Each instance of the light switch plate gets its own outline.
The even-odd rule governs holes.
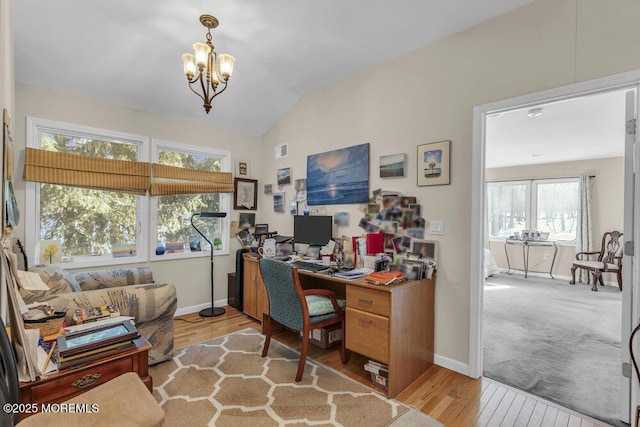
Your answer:
[[[442,220],[433,220],[429,222],[429,234],[434,235],[443,235],[444,233],[444,225]]]

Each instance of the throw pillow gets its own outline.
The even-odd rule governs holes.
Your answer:
[[[330,298],[326,296],[318,295],[310,295],[305,297],[308,307],[310,316],[314,316],[328,314],[334,312],[334,308]],[[344,308],[346,304],[345,300],[337,299],[339,307]]]

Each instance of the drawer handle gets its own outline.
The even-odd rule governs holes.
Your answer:
[[[363,322],[361,323],[365,323],[369,325],[372,324],[372,320],[371,319],[361,318],[363,317],[358,317],[358,321]]]
[[[361,298],[358,298],[358,302],[370,305],[374,302],[370,299],[367,299],[363,298],[359,297]]]
[[[71,384],[72,386],[77,388],[82,389],[89,387],[97,382],[98,380],[102,375],[103,374],[88,374],[76,381]]]

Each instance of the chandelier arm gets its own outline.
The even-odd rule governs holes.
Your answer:
[[[210,100],[212,100],[218,95],[222,93],[226,90],[227,86],[227,82],[224,82],[224,86],[220,91],[216,91],[214,88],[214,93]]]
[[[196,83],[195,82],[200,79],[197,79],[193,81],[189,81],[189,87],[191,91],[199,97],[200,97],[203,102],[207,102],[203,96],[192,88],[192,83]]]

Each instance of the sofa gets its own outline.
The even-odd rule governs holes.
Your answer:
[[[160,284],[154,282],[151,269],[144,267],[103,270],[71,273],[55,265],[37,265],[28,269],[32,272],[37,272],[50,289],[46,291],[30,291],[20,288],[20,293],[26,304],[37,302],[49,303],[57,311],[67,311],[66,325],[74,325],[73,315],[76,308],[109,305],[117,305],[121,315],[134,317],[137,330],[154,346],[149,352],[149,365],[156,364],[173,358],[174,334],[174,315],[177,308],[176,290],[174,284]]]

